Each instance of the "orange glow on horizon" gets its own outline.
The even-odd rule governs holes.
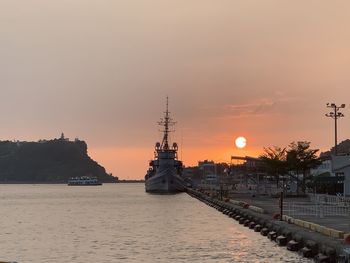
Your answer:
[[[122,148],[114,147],[116,148],[109,147],[111,148],[89,148],[89,156],[92,158],[105,168],[107,173],[111,173],[115,176],[117,176],[121,179],[143,179],[147,169],[148,169],[148,163],[153,157],[153,152],[152,148]],[[196,166],[200,160],[212,160],[218,163],[221,162],[230,163],[231,156],[251,156],[256,157],[260,155],[263,149],[246,148],[244,149],[239,149],[232,147],[219,147],[205,148],[206,147],[196,148],[189,148],[183,149],[183,156],[182,160],[186,167],[192,166]]]

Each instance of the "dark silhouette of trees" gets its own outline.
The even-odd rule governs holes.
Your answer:
[[[294,174],[297,180],[297,192],[299,193],[300,183],[302,188],[302,192],[305,193],[306,185],[305,180],[310,170],[322,163],[317,155],[318,149],[311,149],[310,146],[311,143],[306,141],[299,141],[297,142],[292,142],[289,146],[287,153],[287,161],[289,169],[294,172]],[[300,173],[302,176],[301,182],[298,177],[298,176]]]
[[[297,192],[299,193],[300,185],[302,188],[302,192],[305,193],[306,185],[305,180],[311,168],[318,166],[321,162],[317,155],[318,149],[311,149],[310,146],[311,143],[306,141],[300,141],[296,142],[289,143],[288,149],[275,146],[271,147],[264,148],[264,152],[259,158],[263,161],[265,165],[266,171],[269,175],[274,176],[278,186],[280,176],[284,177],[287,174],[297,182]],[[301,181],[299,177],[300,173],[302,176]]]
[[[265,165],[266,170],[268,174],[274,177],[275,177],[277,186],[278,186],[280,177],[282,174],[282,176],[286,174],[286,170],[287,166],[286,161],[286,155],[287,153],[286,148],[281,148],[277,146],[272,146],[274,147],[264,147],[264,153],[260,156],[259,157],[263,162]]]

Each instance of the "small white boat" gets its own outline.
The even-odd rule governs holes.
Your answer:
[[[102,183],[98,181],[97,177],[83,176],[81,177],[75,177],[69,178],[68,183],[69,186],[89,186],[102,185]]]

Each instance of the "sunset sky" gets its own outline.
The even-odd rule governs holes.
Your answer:
[[[153,154],[154,144],[162,138],[156,125],[165,108],[165,99],[169,96],[171,113],[177,122],[176,132],[172,137],[182,147],[180,154],[186,165],[193,165],[203,158],[229,162],[231,155],[258,155],[264,146],[285,146],[295,139],[312,141],[312,147],[326,150],[333,146],[334,140],[333,120],[325,117],[327,101],[347,105],[343,112],[345,116],[339,123],[339,141],[350,137],[350,1],[223,0],[35,0],[0,0],[0,88],[1,92],[0,139],[36,140],[59,137],[62,131],[71,139],[78,137],[89,144],[89,154],[110,172],[122,179],[142,179]],[[240,150],[233,145],[236,136],[245,136],[248,143],[246,149]]]

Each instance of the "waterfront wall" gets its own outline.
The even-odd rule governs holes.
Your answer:
[[[267,237],[281,246],[286,246],[289,250],[298,252],[300,254],[305,257],[314,258],[316,262],[350,262],[350,258],[347,252],[348,248],[338,236],[326,236],[318,232],[312,231],[312,228],[305,228],[304,222],[291,222],[291,218],[283,217],[285,221],[281,221],[272,217],[272,215],[266,214],[263,209],[256,207],[251,207],[245,206],[238,201],[222,201],[209,196],[204,193],[191,189],[187,189],[188,194],[227,215],[237,220],[241,224]]]

